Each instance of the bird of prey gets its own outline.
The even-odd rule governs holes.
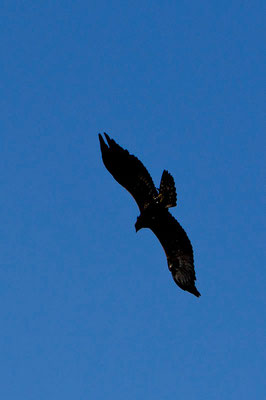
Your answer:
[[[105,133],[106,143],[101,134],[99,134],[100,146],[104,165],[118,183],[122,185],[134,198],[140,210],[140,214],[137,218],[135,225],[136,232],[143,228],[150,228],[159,240],[166,254],[169,269],[175,282],[180,288],[193,294],[198,297],[201,296],[195,285],[196,276],[195,275],[192,246],[187,235],[181,226],[177,221],[170,213],[168,208],[176,206],[177,198],[175,184],[173,177],[168,171],[164,170],[162,175],[159,189],[156,188],[149,173],[140,160],[119,145]]]

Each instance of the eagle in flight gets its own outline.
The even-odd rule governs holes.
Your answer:
[[[199,298],[200,294],[195,285],[196,276],[195,275],[192,246],[187,235],[181,226],[168,210],[168,208],[176,206],[177,198],[175,184],[173,177],[168,171],[164,170],[162,175],[159,189],[157,190],[149,173],[140,160],[121,147],[104,132],[107,143],[104,140],[101,134],[99,134],[100,146],[104,165],[118,183],[122,185],[134,198],[140,210],[140,214],[137,218],[135,225],[136,232],[142,228],[150,228],[157,237],[161,244],[166,254],[169,269],[175,282],[180,288],[193,294]]]

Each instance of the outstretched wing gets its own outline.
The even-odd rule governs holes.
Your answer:
[[[104,132],[107,143],[107,145],[100,133],[99,136],[102,158],[105,166],[109,172],[113,175],[114,179],[130,192],[130,193],[134,198],[141,212],[158,196],[157,190],[149,173],[140,160],[138,159],[120,146]]]
[[[193,250],[189,239],[186,233],[176,219],[171,215],[167,209],[162,210],[152,219],[149,227],[157,237],[163,247],[167,257],[168,267],[172,274],[174,280],[179,287],[193,294],[198,297],[201,296],[195,286],[195,281],[196,279],[194,267]]]
[[[174,179],[173,178],[172,176],[168,171],[164,170],[161,179],[159,191],[159,199],[161,204],[166,208],[168,208],[176,206],[177,202],[177,197]]]

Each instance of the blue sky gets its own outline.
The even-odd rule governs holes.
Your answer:
[[[263,1],[191,1],[133,1],[93,1],[2,1],[1,6],[1,185],[0,352],[0,398],[5,399],[98,399],[198,399],[226,400],[263,398],[265,392],[265,265],[263,203],[263,80],[265,65],[263,54]],[[139,211],[133,199],[106,171],[101,160],[97,133],[105,131],[141,159],[158,185],[163,168],[169,170],[175,178],[179,205],[172,211],[189,235],[194,249],[198,288],[203,296],[199,299],[179,289],[174,283],[168,270],[164,253],[158,241],[148,229],[135,233],[134,224]]]

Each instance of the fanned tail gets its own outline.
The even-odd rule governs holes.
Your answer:
[[[174,179],[173,178],[172,176],[168,171],[164,170],[161,179],[158,199],[161,204],[166,208],[175,207],[177,203],[177,197]]]

